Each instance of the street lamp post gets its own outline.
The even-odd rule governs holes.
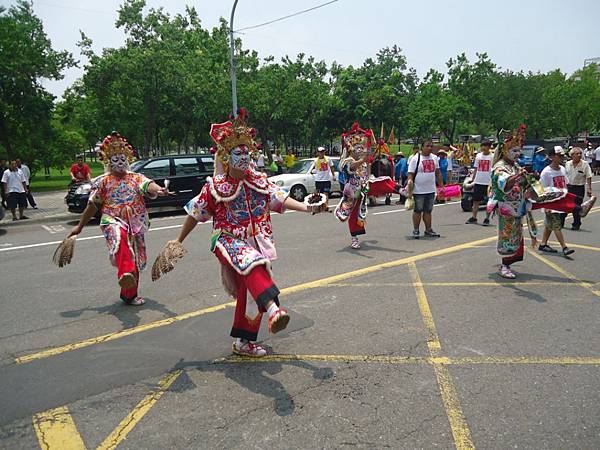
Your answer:
[[[232,8],[230,22],[230,70],[231,82],[232,104],[232,113],[234,118],[237,117],[237,113],[238,109],[237,104],[236,68],[235,53],[234,32],[233,27],[234,20],[234,16],[238,0],[235,0]]]

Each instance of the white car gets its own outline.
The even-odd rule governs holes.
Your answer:
[[[307,194],[315,192],[315,164],[316,158],[299,159],[290,170],[286,173],[269,177],[270,181],[281,187],[290,189],[290,196],[296,200],[302,201]],[[340,192],[339,175],[338,171],[339,157],[328,157],[333,163],[336,176],[336,180],[332,182],[332,192]]]

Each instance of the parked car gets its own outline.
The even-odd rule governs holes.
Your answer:
[[[269,177],[269,180],[281,187],[290,189],[290,196],[298,201],[302,201],[307,194],[315,191],[315,184],[314,175],[316,158],[305,158],[297,161],[287,173],[277,175]],[[341,192],[338,180],[338,171],[339,157],[327,157],[333,162],[336,175],[336,181],[332,182],[332,192]]]
[[[153,180],[159,185],[164,186],[164,180],[169,179],[169,189],[174,195],[152,199],[146,198],[146,204],[148,208],[167,207],[180,207],[184,205],[199,193],[207,178],[213,174],[214,162],[212,155],[170,155],[170,156],[147,158],[136,161],[131,166],[130,171],[140,173]],[[80,213],[84,210],[88,202],[91,183],[84,182],[70,185],[65,199],[69,212]]]

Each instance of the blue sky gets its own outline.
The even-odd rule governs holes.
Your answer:
[[[569,73],[581,67],[585,58],[600,57],[600,0],[505,0],[501,1],[449,0],[394,1],[384,0],[338,0],[337,2],[314,11],[258,29],[248,31],[242,37],[245,47],[257,50],[261,57],[292,55],[303,52],[329,62],[336,61],[344,65],[360,65],[368,56],[374,56],[378,49],[396,44],[402,48],[410,66],[415,68],[422,77],[430,67],[445,71],[445,61],[463,52],[473,59],[476,52],[487,52],[497,65],[514,70],[548,71],[557,68]],[[34,0],[34,10],[43,23],[55,49],[68,49],[80,60],[77,45],[80,28],[93,40],[95,51],[100,52],[103,47],[116,47],[123,44],[124,34],[114,26],[119,0]],[[239,0],[234,24],[236,29],[253,25],[321,4],[327,0]],[[233,1],[181,0],[147,0],[148,7],[162,7],[171,14],[183,12],[186,4],[196,7],[205,27],[214,27],[221,16],[228,18]],[[44,83],[53,94],[59,95],[82,73],[81,69],[70,69],[62,81]],[[7,7],[16,2],[12,0],[0,0],[0,5]]]

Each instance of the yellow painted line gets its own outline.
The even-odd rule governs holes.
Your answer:
[[[546,357],[524,356],[485,356],[483,357],[467,357],[450,359],[447,364],[452,365],[486,364],[509,365],[600,365],[600,357]]]
[[[40,447],[46,450],[86,450],[85,445],[66,406],[63,406],[34,415],[32,421]]]
[[[568,242],[567,245],[571,248],[576,248],[600,252],[600,247],[588,246],[589,245],[576,244]],[[556,245],[561,245],[556,241],[550,241],[550,243]]]
[[[17,365],[57,355],[82,348],[103,343],[174,323],[211,313],[235,306],[235,302],[230,302],[194,311],[116,332],[49,349],[15,358]],[[310,289],[322,287],[351,278],[361,276],[388,268],[395,267],[458,251],[496,239],[496,236],[461,244],[413,256],[375,265],[333,276],[281,289],[280,295],[288,295]]]
[[[450,366],[455,365],[596,365],[600,365],[600,357],[584,357],[578,356],[550,357],[528,356],[483,356],[452,358],[439,356],[435,357],[425,356],[421,357],[407,356],[365,355],[349,355],[339,354],[335,355],[313,354],[275,354],[259,358],[232,356],[214,360],[213,364],[236,364],[305,361],[312,362],[344,362],[373,363],[394,365],[399,364],[437,364]]]
[[[554,282],[548,281],[544,282],[528,281],[492,281],[488,282],[425,282],[421,283],[421,286],[426,287],[462,287],[483,286],[487,287],[512,285],[523,286],[547,286],[564,285],[566,281],[558,282]],[[414,283],[353,283],[349,282],[347,283],[334,283],[327,286],[330,287],[363,287],[367,288],[380,287],[410,287],[414,286]]]
[[[414,287],[423,321],[428,331],[429,336],[428,343],[428,347],[442,399],[447,415],[454,440],[455,446],[457,450],[467,450],[475,448],[472,440],[470,431],[461,407],[457,391],[448,368],[443,364],[435,361],[441,361],[440,357],[441,345],[426,295],[415,263],[411,262],[408,266],[411,277]],[[446,357],[442,361],[447,362]]]
[[[15,358],[15,363],[20,364],[27,363],[36,360],[58,355],[67,352],[121,338],[141,332],[168,325],[195,317],[219,311],[229,307],[235,306],[235,301],[222,304],[198,310],[161,320],[116,332],[92,338],[34,353]]]
[[[221,358],[214,361],[215,364],[235,364],[244,363],[289,362],[295,361],[328,362],[369,362],[389,364],[408,364],[429,363],[430,358],[426,357],[398,356],[376,355],[302,355],[280,354],[274,354],[259,358],[236,356]]]
[[[526,250],[529,254],[561,274],[572,281],[579,286],[590,291],[592,293],[597,296],[600,296],[600,291],[594,289],[594,285],[588,282],[581,280],[577,277],[556,264],[555,263],[540,255],[536,252],[529,249]]]
[[[431,312],[420,277],[415,264],[411,262],[408,266],[411,277],[417,298],[420,311],[429,336],[427,344],[431,354],[431,356],[438,356],[441,349],[441,346]]]
[[[137,424],[162,396],[180,375],[183,370],[178,370],[169,373],[162,379],[159,382],[158,388],[143,398],[136,406],[120,423],[111,433],[99,446],[97,450],[114,450],[120,442],[124,440]]]

